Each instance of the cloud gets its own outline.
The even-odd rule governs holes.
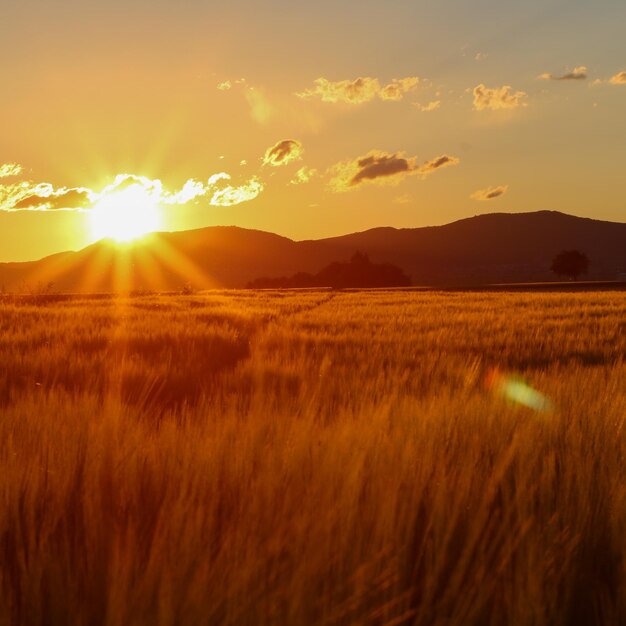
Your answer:
[[[411,171],[413,167],[411,160],[397,154],[370,153],[370,155],[357,160],[357,171],[351,179],[349,183],[352,187],[368,180],[372,181],[377,179],[384,178]]]
[[[317,175],[317,170],[306,166],[304,166],[296,172],[296,176],[289,183],[293,185],[305,184],[309,182],[313,177]]]
[[[264,184],[256,177],[254,177],[247,182],[239,186],[233,186],[229,185],[213,193],[210,202],[211,205],[224,207],[231,206],[255,199],[264,189]]]
[[[263,158],[263,164],[278,167],[300,159],[302,158],[303,148],[302,144],[296,140],[289,139],[280,141],[273,146],[269,147],[266,151]]]
[[[181,206],[204,197],[210,196],[209,204],[216,206],[232,206],[256,198],[263,189],[263,183],[256,177],[239,186],[230,185],[232,178],[227,172],[220,172],[210,176],[205,183],[194,179],[188,179],[179,190],[172,192],[166,190],[160,180],[129,174],[123,174],[116,176],[113,182],[99,193],[96,200],[111,194],[122,192],[133,187],[139,187],[143,193],[153,198],[155,202],[162,205]]]
[[[69,189],[63,188],[55,190],[52,187],[45,184],[41,184],[37,186],[38,190],[14,202],[13,209],[18,211],[20,210],[35,211],[58,211],[83,210],[87,209],[92,203],[93,191],[83,188],[75,188]]]
[[[151,179],[147,177],[133,174],[124,173],[116,175],[112,183],[106,186],[98,195],[101,196],[124,191],[130,188],[140,187],[149,194],[159,198],[164,194],[162,182],[158,179]]]
[[[180,190],[174,193],[163,192],[161,203],[172,205],[183,205],[202,197],[210,195],[209,204],[215,206],[231,206],[254,199],[263,191],[264,186],[257,176],[238,186],[230,184],[231,176],[224,172],[213,174],[205,183],[190,178]]]
[[[332,176],[328,186],[334,191],[339,192],[347,191],[364,183],[387,184],[396,184],[400,182],[408,175],[418,174],[427,175],[440,168],[460,163],[458,158],[444,155],[421,164],[417,163],[416,157],[408,157],[403,153],[390,153],[373,150],[366,155],[351,161],[344,161],[337,164],[330,169]]]
[[[488,56],[488,54],[483,52],[477,52],[474,58],[476,60],[475,61],[479,62],[485,60]]]
[[[460,159],[446,155],[442,155],[424,163],[418,166],[414,171],[424,174],[428,174],[438,169],[460,163]]]
[[[564,81],[577,80],[586,80],[588,76],[588,71],[586,66],[575,67],[571,72],[566,72],[564,75],[556,76],[550,73],[544,73],[539,76],[539,79],[544,80]]]
[[[294,94],[302,99],[319,98],[324,102],[333,103],[345,103],[354,105],[372,101],[377,97],[385,101],[400,101],[406,93],[414,90],[421,80],[417,77],[407,77],[399,79],[394,79],[386,85],[382,86],[377,78],[367,77],[360,77],[353,80],[330,81],[323,77],[314,80],[314,87]]]
[[[480,111],[489,109],[492,110],[513,109],[522,106],[528,106],[524,101],[528,94],[522,91],[512,92],[511,86],[507,85],[497,88],[487,88],[484,84],[480,84],[473,89],[473,97],[474,95],[473,105],[474,109]]]
[[[164,203],[174,205],[183,205],[195,200],[200,197],[204,196],[213,185],[220,180],[229,179],[228,175],[224,173],[220,173],[212,176],[206,184],[194,179],[187,180],[179,191],[165,195]]]
[[[419,103],[413,103],[413,106],[422,112],[431,112],[436,110],[440,108],[441,104],[440,99],[435,101],[431,101],[427,104],[423,105]]]
[[[387,100],[398,101],[402,99],[405,94],[415,89],[419,83],[419,77],[407,77],[400,79],[395,79],[385,86],[381,88],[378,95],[383,100]]]
[[[333,82],[327,80],[326,78],[320,77],[314,81],[315,87],[295,94],[301,98],[312,98],[318,96],[324,102],[335,103],[340,102],[352,104],[359,104],[373,100],[377,95],[380,90],[380,85],[377,79],[368,77]]]
[[[247,82],[245,78],[241,78],[234,80],[225,80],[217,84],[216,88],[221,91],[227,91],[231,90],[234,86],[241,85],[245,85]]]
[[[607,80],[597,79],[592,82],[592,86],[597,86],[605,84],[615,85],[626,85],[626,70],[619,72],[608,79]]]
[[[18,176],[22,171],[22,166],[18,164],[14,163],[8,163],[0,165],[0,178],[5,178]]]
[[[484,201],[495,199],[505,194],[508,190],[508,185],[499,185],[501,186],[491,187],[474,192],[470,197],[475,200]]]
[[[34,183],[30,180],[6,185],[0,185],[0,210],[7,212],[27,211],[83,210],[90,207],[93,199],[93,192],[85,188],[56,188],[49,183]]]
[[[98,192],[84,187],[69,188],[63,187],[58,188],[47,182],[36,183],[32,181],[26,180],[10,184],[0,184],[0,211],[8,212],[29,211],[69,211],[88,212],[94,210],[100,201],[115,195],[131,193],[128,197],[137,197],[148,198],[156,204],[163,206],[181,206],[204,197],[210,198],[208,204],[220,206],[229,206],[253,199],[263,190],[263,183],[256,177],[239,186],[230,185],[231,176],[223,171],[211,176],[204,182],[189,178],[181,188],[175,191],[166,190],[160,180],[127,173],[115,176],[111,183]]]

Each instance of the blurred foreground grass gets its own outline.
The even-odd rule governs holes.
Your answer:
[[[626,439],[626,296],[621,293],[532,294],[215,292],[201,295],[103,298],[4,298],[0,311],[0,624],[80,625],[207,624],[537,625],[626,623]],[[532,408],[514,400],[503,382],[512,381],[547,401]]]

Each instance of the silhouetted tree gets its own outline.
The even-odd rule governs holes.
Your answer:
[[[565,250],[556,255],[552,261],[551,270],[558,275],[567,276],[576,280],[582,274],[587,273],[589,265],[589,260],[585,253],[576,250]]]
[[[369,257],[365,254],[358,252],[347,262],[333,262],[314,275],[303,272],[298,273],[290,277],[270,278],[260,278],[248,283],[248,288],[292,288],[312,287],[355,288],[398,287],[411,285],[411,280],[399,267],[385,263],[378,264],[370,261]]]
[[[320,271],[316,277],[320,285],[329,286],[335,288],[366,288],[407,286],[411,284],[410,278],[399,268],[393,265],[385,263],[379,264],[373,263],[366,254],[357,251],[348,262],[335,262]]]

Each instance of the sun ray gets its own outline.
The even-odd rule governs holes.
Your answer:
[[[201,269],[189,258],[174,248],[162,235],[153,242],[153,252],[164,265],[171,270],[182,277],[194,287],[202,289],[213,288],[219,288],[223,286],[212,277],[209,276]]]
[[[112,290],[117,294],[123,294],[128,293],[133,290],[132,261],[133,251],[129,248],[119,246],[114,252],[112,262]]]
[[[111,279],[113,264],[114,251],[111,243],[106,242],[94,245],[89,251],[89,257],[80,264],[82,270],[80,282],[82,292],[94,292],[92,291],[104,292],[111,291],[108,287],[111,283]]]

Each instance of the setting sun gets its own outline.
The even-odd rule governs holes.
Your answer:
[[[137,185],[112,193],[104,193],[101,199],[97,201],[91,214],[91,232],[94,239],[111,238],[120,242],[131,241],[159,228],[161,223],[161,214],[158,200],[149,191]]]

